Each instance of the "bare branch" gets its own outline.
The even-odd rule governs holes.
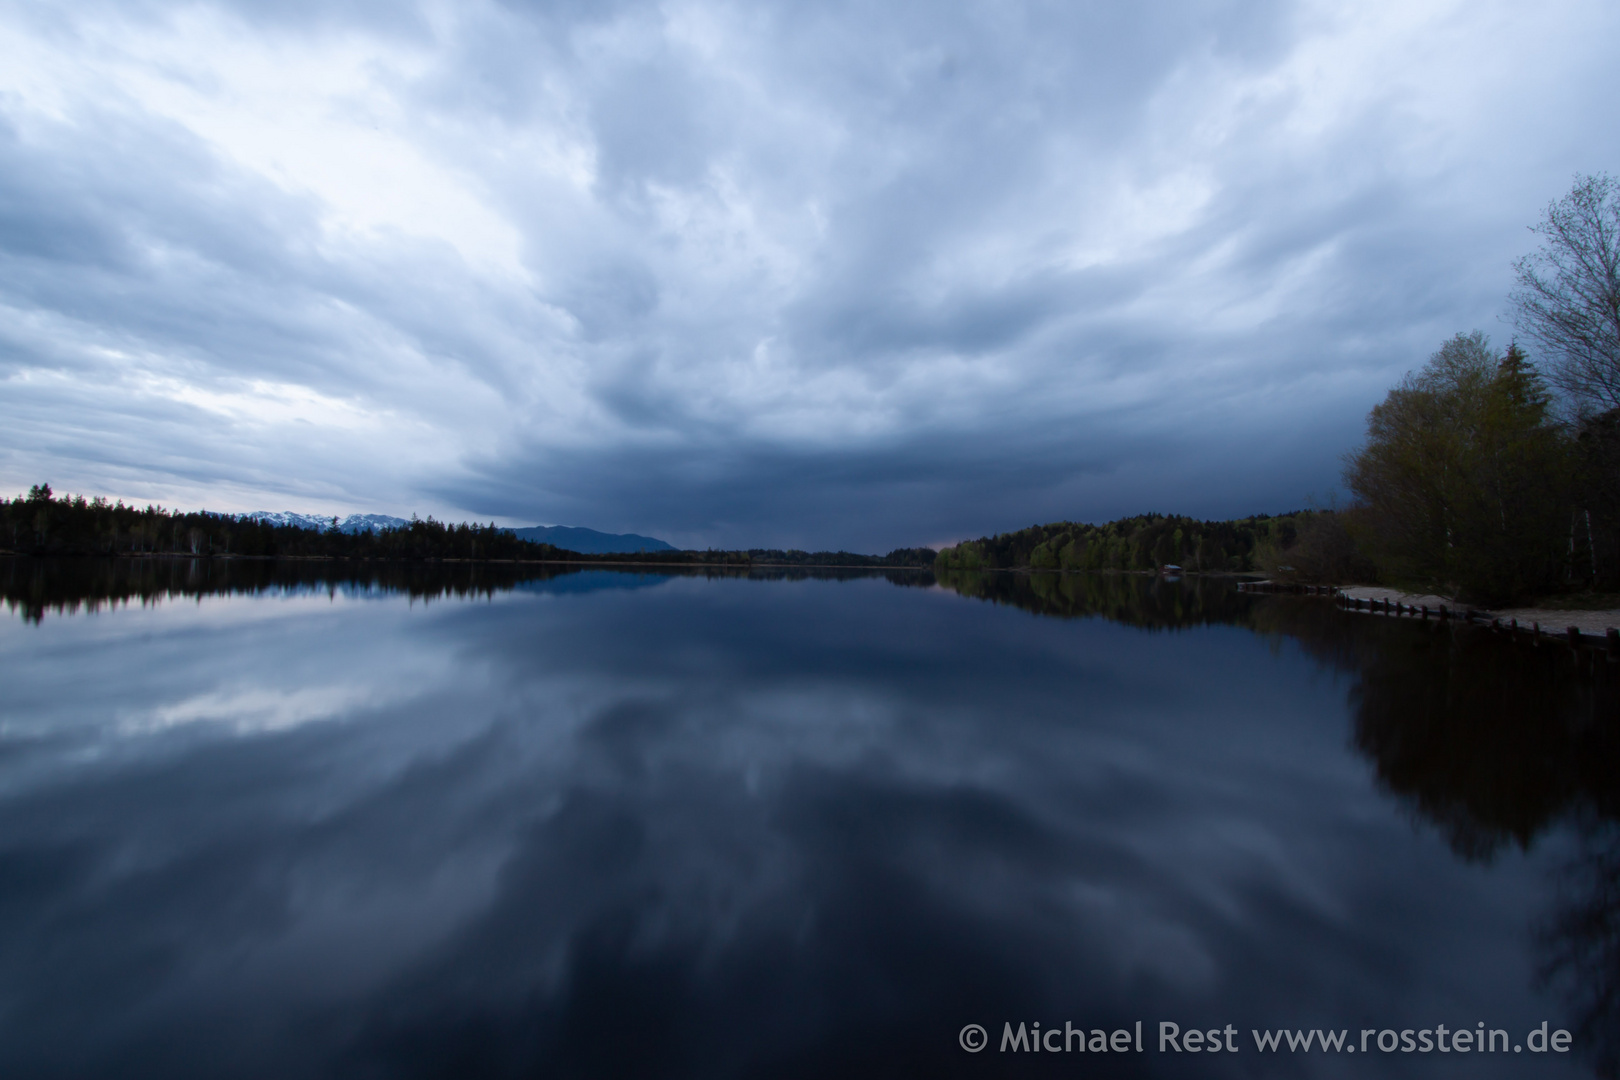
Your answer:
[[[1620,183],[1607,174],[1578,177],[1569,193],[1547,207],[1543,220],[1531,229],[1543,238],[1539,250],[1515,262],[1518,286],[1511,298],[1517,328],[1548,350],[1547,376],[1579,406],[1600,411],[1620,407]]]

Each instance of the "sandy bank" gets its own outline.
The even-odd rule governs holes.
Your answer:
[[[1620,627],[1620,609],[1574,610],[1534,607],[1491,609],[1487,615],[1504,620],[1516,619],[1522,628],[1539,623],[1544,632],[1563,633],[1572,625],[1585,634],[1603,635],[1609,627]],[[1348,586],[1339,590],[1343,595],[1356,599],[1388,601],[1413,606],[1427,606],[1433,609],[1443,605],[1456,610],[1460,606],[1455,599],[1431,594],[1406,593],[1396,589],[1374,586]]]

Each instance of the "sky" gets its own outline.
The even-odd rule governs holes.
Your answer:
[[[1513,260],[1535,249],[1530,227],[1579,174],[1620,171],[1618,6],[1609,1],[1041,3],[483,2],[0,3],[0,494],[34,485],[191,509],[393,513],[642,532],[684,546],[845,548],[864,551],[943,543],[1059,519],[1094,521],[1149,511],[1221,518],[1332,504],[1370,407],[1454,332],[1480,328],[1505,347]]]

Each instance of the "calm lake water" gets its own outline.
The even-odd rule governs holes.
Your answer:
[[[1241,595],[1226,585],[1117,576],[747,575],[325,569],[197,562],[53,563],[0,563],[0,1076],[14,1077],[819,1077],[1000,1076],[1563,1077],[1612,1074],[1620,1022],[1620,740],[1615,667],[1559,646],[1516,646],[1483,630],[1346,614],[1319,600]],[[1500,1029],[1521,1051],[1378,1051],[1377,1038]],[[1343,1049],[1256,1049],[1256,1031],[1347,1032]],[[1571,1052],[1533,1052],[1525,1039],[1544,1022],[1574,1034]],[[1199,1048],[1160,1046],[1161,1022],[1217,1033]],[[984,1027],[989,1047],[963,1050],[968,1024]]]

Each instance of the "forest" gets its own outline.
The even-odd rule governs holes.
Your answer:
[[[969,541],[941,551],[936,561],[936,570],[981,570],[998,569],[1147,571],[1174,564],[1196,572],[1243,572],[1272,569],[1280,552],[1295,546],[1306,511],[1280,515],[1258,515],[1231,521],[1203,521],[1188,517],[1150,513],[1097,525],[1063,521]]]
[[[897,548],[882,556],[871,556],[843,551],[833,552],[824,551],[810,552],[794,549],[749,549],[746,553],[752,564],[764,566],[808,566],[850,568],[873,567],[908,568],[932,568],[938,555],[934,548]]]
[[[333,526],[324,530],[274,524],[244,516],[205,512],[183,512],[152,505],[141,507],[99,497],[57,496],[47,484],[37,484],[25,495],[0,504],[0,545],[13,553],[35,555],[184,555],[196,557],[237,557],[413,560],[621,561],[623,556],[582,554],[519,538],[493,524],[454,524],[416,517],[402,527],[346,534]],[[725,552],[654,552],[635,556],[637,561],[684,563],[747,563],[746,554]]]
[[[415,517],[402,527],[346,534],[333,526],[324,530],[273,524],[250,517],[204,512],[181,512],[154,505],[141,507],[99,497],[58,496],[48,484],[36,484],[25,494],[0,503],[0,551],[28,555],[174,556],[234,558],[576,562],[743,566],[932,567],[936,553],[930,548],[899,548],[884,556],[776,549],[659,551],[629,555],[580,553],[520,538],[494,524],[453,524]]]

